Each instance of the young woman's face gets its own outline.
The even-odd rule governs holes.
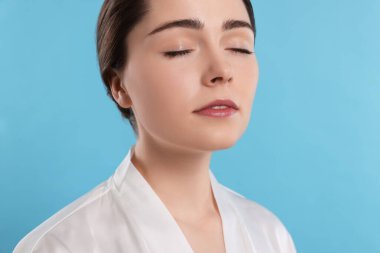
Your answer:
[[[246,27],[236,28],[224,31],[222,29],[223,22],[229,19],[240,20],[250,23],[249,16],[242,0],[205,0],[201,1],[187,0],[156,0],[150,2],[150,9],[148,14],[130,33],[127,40],[128,54],[127,63],[122,71],[122,84],[128,93],[132,102],[132,108],[135,114],[139,128],[139,139],[141,135],[178,146],[195,150],[215,150],[228,148],[236,142],[244,132],[248,124],[258,81],[258,64],[255,54],[248,54],[232,49],[239,48],[252,52],[254,47],[254,35],[252,30]],[[216,118],[197,114],[192,112],[216,99],[229,99],[234,101],[239,108],[236,113],[228,117]],[[153,30],[163,23],[180,19],[199,19],[205,26],[201,29],[197,29],[178,27],[167,29],[148,35]],[[164,52],[190,50],[187,54],[170,57]]]

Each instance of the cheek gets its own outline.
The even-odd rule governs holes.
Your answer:
[[[182,124],[183,120],[186,115],[191,115],[191,111],[193,110],[191,100],[194,96],[196,89],[194,75],[186,75],[186,73],[198,73],[193,70],[183,69],[169,61],[151,59],[146,61],[138,68],[143,71],[135,72],[136,76],[133,81],[134,85],[136,105],[138,113],[143,125],[151,131],[158,131],[162,132],[181,128],[180,124]]]
[[[258,83],[258,66],[257,62],[255,58],[240,66],[237,70],[235,75],[237,79],[235,84],[236,84],[237,93],[240,101],[241,107],[241,114],[243,118],[243,122],[242,127],[245,129],[249,122],[251,115],[252,108],[255,96]]]
[[[249,61],[236,68],[238,72],[236,74],[236,86],[241,99],[243,103],[248,104],[246,103],[250,104],[253,101],[258,83],[258,66],[257,62],[255,58],[251,58],[253,59]]]
[[[255,96],[258,83],[259,74],[257,65],[255,65],[250,69],[248,69],[246,73],[249,73],[247,77],[248,83],[246,92],[250,95],[249,98],[248,98],[251,103],[253,102]]]

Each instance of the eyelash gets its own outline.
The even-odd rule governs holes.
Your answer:
[[[179,56],[183,56],[189,53],[194,50],[184,50],[180,51],[173,51],[165,52],[164,55],[169,58],[173,58]],[[253,54],[254,53],[245,49],[237,48],[231,48],[233,53],[234,53]]]

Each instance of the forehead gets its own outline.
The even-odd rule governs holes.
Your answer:
[[[163,14],[163,13],[168,14],[196,15],[209,14],[206,16],[214,16],[212,15],[221,16],[226,15],[240,14],[245,11],[243,0],[147,0],[150,7],[150,14],[159,16]]]
[[[240,20],[250,24],[250,21],[248,13],[242,0],[148,0],[148,11],[141,21],[135,26],[127,37],[126,45],[129,49],[130,57],[136,52],[144,51],[146,47],[150,47],[152,43],[156,43],[156,39],[161,38],[165,38],[167,33],[163,31],[149,37],[148,34],[163,24],[175,20],[192,19],[196,19],[203,23],[203,27],[201,30],[191,29],[193,31],[197,31],[206,34],[215,34],[222,33],[225,21],[230,20]],[[253,40],[254,36],[252,31],[250,32],[248,28],[244,28],[244,33]]]
[[[189,19],[193,19],[195,18],[201,20],[204,25],[204,29],[217,29],[221,31],[223,22],[229,19],[243,20],[249,23],[249,16],[242,0],[148,0],[149,10],[147,14],[141,22],[138,29],[143,37],[150,32],[160,24],[162,24],[172,20]]]

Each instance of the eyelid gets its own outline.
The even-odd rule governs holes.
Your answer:
[[[163,52],[163,54],[164,56],[169,58],[173,58],[178,56],[182,56],[187,54],[195,50],[190,49],[187,49],[183,50],[169,51]]]
[[[254,54],[256,52],[247,49],[245,48],[227,48],[232,50],[231,51],[234,53],[240,53],[248,55]]]
[[[187,55],[188,54],[193,51],[195,50],[191,49],[184,49],[186,50],[169,51],[163,52],[164,56],[170,58],[174,58]],[[227,48],[227,50],[229,50],[237,54],[243,54],[250,55],[255,53],[256,52],[243,48],[238,48],[234,47],[232,48]]]

